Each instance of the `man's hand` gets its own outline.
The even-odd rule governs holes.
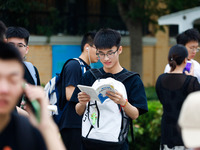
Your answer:
[[[86,92],[80,92],[79,94],[78,92],[78,97],[79,103],[77,103],[75,109],[76,109],[76,113],[79,115],[82,115],[84,113],[86,106],[87,102],[91,101],[90,100],[90,96],[85,93]]]
[[[119,104],[123,106],[125,105],[126,101],[122,94],[116,91],[117,92],[107,91],[106,96],[107,96],[117,104]]]
[[[78,92],[78,99],[80,104],[82,105],[86,105],[88,101],[89,103],[90,99],[90,96],[84,92],[80,92],[79,94]]]

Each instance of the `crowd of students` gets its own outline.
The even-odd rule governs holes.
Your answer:
[[[29,50],[28,42],[29,40],[29,33],[25,28],[19,27],[12,27],[6,28],[3,22],[0,22],[0,127],[0,149],[4,150],[9,149],[47,149],[51,150],[55,149],[82,150],[110,150],[114,149],[125,150],[129,149],[128,139],[129,123],[148,111],[147,100],[142,80],[138,74],[130,71],[120,65],[119,57],[123,50],[121,43],[121,35],[116,30],[110,29],[100,29],[97,33],[89,32],[84,35],[81,44],[81,54],[78,59],[72,59],[63,67],[61,96],[61,104],[67,106],[62,116],[58,127],[55,123],[47,110],[48,100],[42,87],[40,87],[40,80],[37,68],[30,63],[25,61],[25,57]],[[200,147],[200,143],[188,139],[185,135],[186,129],[188,136],[192,137],[192,133],[189,134],[190,125],[187,121],[186,115],[196,119],[189,119],[188,121],[198,122],[197,116],[189,105],[194,103],[199,106],[197,98],[199,94],[200,87],[199,83],[200,79],[200,66],[198,62],[193,59],[198,51],[198,45],[200,40],[200,36],[198,31],[194,29],[190,29],[177,36],[177,45],[175,45],[169,50],[168,61],[164,74],[160,75],[156,83],[156,91],[159,99],[163,107],[163,113],[161,125],[161,141],[160,150],[167,150],[173,149],[178,150],[183,150],[189,148],[196,148]],[[115,91],[106,91],[106,100],[102,103],[91,98],[89,93],[81,92],[77,85],[92,86],[96,86],[106,81],[104,80],[111,80]],[[98,61],[99,59],[104,67],[97,69],[91,69],[90,64]],[[189,59],[192,63],[190,71],[184,71],[184,69]],[[185,106],[184,102],[188,95],[195,92],[194,96],[189,96],[186,102],[191,104]],[[31,106],[34,102],[35,107],[40,107],[39,111],[33,111]],[[200,125],[195,126],[196,131],[200,132]],[[200,134],[194,134],[195,139],[200,137]],[[178,126],[178,121],[182,131],[182,136]],[[181,111],[181,117],[179,121],[178,120]],[[191,111],[186,110],[186,108],[191,109]]]

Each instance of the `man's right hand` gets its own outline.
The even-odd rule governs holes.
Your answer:
[[[79,94],[78,92],[78,99],[80,104],[85,106],[87,103],[88,102],[90,101],[90,96],[84,92],[80,92]]]

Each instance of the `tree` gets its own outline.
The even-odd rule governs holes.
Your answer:
[[[157,23],[157,18],[168,13],[189,8],[196,6],[199,4],[199,0],[190,1],[184,0],[175,0],[177,1],[171,0],[164,0],[166,1],[160,0],[114,0],[117,1],[119,13],[120,14],[122,19],[125,23],[130,35],[131,58],[131,70],[137,72],[142,75],[142,25],[150,23],[156,25]],[[160,27],[159,26],[155,26],[155,30],[152,32],[156,32]]]

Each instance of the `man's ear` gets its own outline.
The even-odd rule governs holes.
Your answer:
[[[122,48],[123,50],[122,46],[119,46],[118,51],[119,54],[123,53],[122,52]]]
[[[28,54],[29,48],[29,46],[26,46],[26,50],[25,54]]]
[[[84,49],[84,50],[88,51],[90,46],[89,44],[85,44]]]
[[[188,59],[186,57],[184,60],[184,64],[186,64]]]

